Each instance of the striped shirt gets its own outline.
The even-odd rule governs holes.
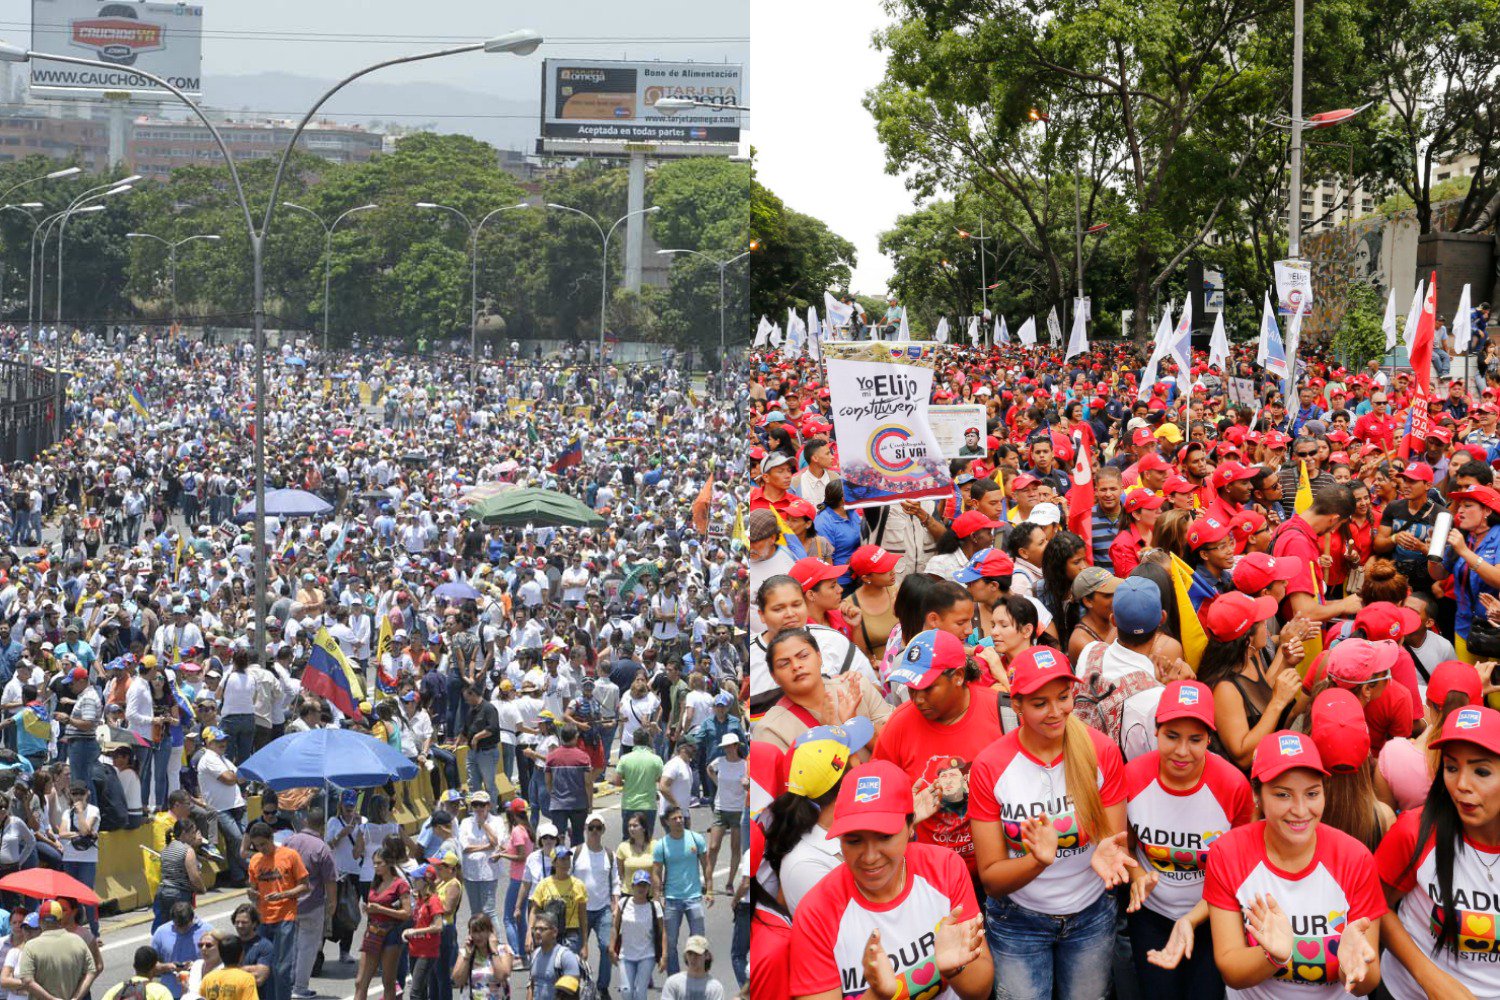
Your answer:
[[[1120,524],[1123,512],[1123,506],[1113,519],[1105,515],[1095,506],[1092,516],[1091,536],[1093,555],[1093,564],[1113,574],[1113,564],[1109,554],[1109,549],[1120,532]]]
[[[69,723],[66,734],[74,738],[92,738],[102,717],[103,709],[102,697],[96,687],[89,685],[78,695],[71,716],[85,720],[86,724],[81,728]]]

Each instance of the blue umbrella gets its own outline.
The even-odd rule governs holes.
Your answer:
[[[385,742],[368,735],[345,729],[315,729],[281,736],[253,754],[240,765],[239,772],[277,791],[294,788],[336,786],[342,788],[360,788],[377,787],[396,780],[409,780],[417,775],[417,766]]]
[[[330,512],[334,509],[331,504],[314,494],[307,491],[296,489],[277,489],[267,491],[265,497],[266,515],[281,517],[322,515]],[[237,511],[238,517],[254,517],[255,508],[253,499]]]
[[[290,366],[305,367],[307,363],[305,359],[297,356],[291,356],[286,359],[285,363]]]
[[[434,591],[435,596],[450,600],[475,600],[481,597],[480,592],[466,582],[460,581],[453,581],[439,585]]]

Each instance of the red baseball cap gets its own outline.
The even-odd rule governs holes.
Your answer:
[[[1275,616],[1277,608],[1277,601],[1270,596],[1256,598],[1236,591],[1222,594],[1212,598],[1199,608],[1199,617],[1204,627],[1213,639],[1220,642],[1228,642],[1240,638],[1250,632],[1255,625]]]
[[[1469,705],[1480,705],[1482,696],[1482,687],[1478,673],[1474,666],[1458,660],[1449,660],[1439,664],[1432,670],[1426,690],[1426,701],[1441,708],[1451,693],[1460,692],[1464,694]]]
[[[1072,671],[1068,658],[1058,650],[1041,646],[1033,646],[1020,653],[1011,663],[1012,677],[1009,692],[1015,696],[1023,696],[1033,693],[1053,681],[1061,679],[1077,682],[1081,680]]]
[[[1473,706],[1459,709],[1451,713],[1445,721],[1439,736],[1430,743],[1433,748],[1452,743],[1465,742],[1473,744],[1493,753],[1500,754],[1500,713],[1487,707]]]
[[[1163,489],[1165,493],[1192,493],[1198,488],[1181,476],[1174,475],[1168,477],[1164,484]]]
[[[1431,484],[1434,480],[1433,470],[1426,462],[1415,462],[1407,465],[1398,475],[1399,477]]]
[[[890,672],[888,681],[903,684],[913,690],[925,690],[945,671],[963,668],[967,660],[963,642],[947,631],[930,629],[920,633],[911,640]]]
[[[1038,478],[1027,473],[1021,473],[1012,479],[1011,484],[1012,492],[1026,489],[1036,485],[1041,481]]]
[[[1165,686],[1157,707],[1155,718],[1158,725],[1178,719],[1191,718],[1203,723],[1210,731],[1216,731],[1214,703],[1211,689],[1204,683],[1194,680],[1176,680]]]
[[[1310,735],[1326,767],[1333,771],[1356,771],[1370,755],[1371,739],[1362,706],[1357,696],[1345,689],[1331,687],[1320,693],[1312,702]]]
[[[1013,575],[1015,567],[1013,559],[1002,548],[990,547],[976,552],[967,565],[951,575],[957,583],[965,584],[984,579],[997,579]]]
[[[835,839],[849,832],[868,831],[888,835],[897,833],[907,825],[907,817],[915,811],[911,779],[900,767],[890,761],[876,760],[861,765],[845,773],[834,808],[834,819],[826,835],[826,839]]]
[[[80,666],[73,668],[70,672],[70,680],[75,681],[84,680],[88,680],[88,672],[86,668]]]
[[[783,511],[783,517],[804,517],[813,520],[817,515],[817,509],[805,499],[793,497],[787,503]]]
[[[1376,602],[1365,606],[1358,612],[1354,620],[1354,627],[1367,638],[1373,640],[1397,640],[1416,633],[1423,625],[1421,616],[1415,610],[1390,602]]]
[[[1289,770],[1301,768],[1311,769],[1322,775],[1328,774],[1317,748],[1309,736],[1289,730],[1282,730],[1262,739],[1256,748],[1253,760],[1251,777],[1262,782],[1270,781]]]
[[[1399,656],[1399,646],[1391,640],[1373,641],[1356,637],[1343,640],[1327,653],[1326,675],[1330,680],[1346,685],[1360,685],[1388,677]]]
[[[1135,513],[1143,509],[1158,509],[1166,502],[1162,496],[1145,489],[1137,489],[1127,494],[1124,503],[1124,508],[1131,513]]]
[[[1195,550],[1210,545],[1216,544],[1228,536],[1230,529],[1228,523],[1211,514],[1195,519],[1187,534],[1187,540],[1190,547]]]
[[[1157,452],[1151,452],[1141,459],[1138,466],[1140,472],[1158,471],[1165,472],[1173,472],[1175,467],[1164,459]]]
[[[889,552],[877,545],[867,544],[856,549],[852,555],[848,564],[849,571],[856,576],[864,576],[876,573],[893,571],[899,563],[899,556]]]
[[[1291,558],[1275,558],[1265,553],[1256,552],[1247,554],[1235,564],[1232,574],[1232,580],[1235,587],[1246,593],[1257,593],[1264,590],[1277,581],[1288,582],[1296,573],[1298,569]]]
[[[1000,522],[994,520],[975,510],[971,510],[960,515],[951,525],[951,529],[958,538],[964,539],[969,537],[979,530],[992,529],[1000,526]]]
[[[1448,499],[1452,505],[1462,501],[1471,501],[1500,514],[1500,492],[1490,486],[1478,484],[1449,494]]]
[[[848,569],[847,565],[832,566],[813,557],[806,557],[793,564],[788,574],[795,578],[805,592],[809,591],[820,584],[829,580],[838,580]]]
[[[1427,434],[1427,438],[1434,439],[1447,443],[1451,443],[1453,436],[1451,431],[1445,427],[1441,426],[1435,426],[1430,428]]]
[[[1217,488],[1221,488],[1234,482],[1257,478],[1261,473],[1261,468],[1247,466],[1235,461],[1227,461],[1216,467],[1211,476],[1212,484]]]
[[[1264,435],[1262,442],[1268,449],[1274,450],[1278,450],[1286,448],[1292,439],[1282,432],[1273,430]]]
[[[1230,530],[1238,543],[1244,543],[1251,537],[1265,528],[1268,522],[1265,516],[1254,510],[1246,509],[1232,516],[1230,520]]]
[[[1153,433],[1149,428],[1143,427],[1136,429],[1132,435],[1132,444],[1137,447],[1154,444],[1156,439]]]

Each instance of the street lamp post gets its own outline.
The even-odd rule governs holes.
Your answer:
[[[722,261],[699,251],[688,249],[665,249],[657,251],[659,255],[692,254],[703,258],[713,264],[718,269],[719,293],[720,347],[719,363],[722,368],[726,347],[725,334],[725,272],[728,266],[749,256],[756,249],[753,243],[750,249],[734,257]]]
[[[313,218],[325,230],[325,279],[323,321],[323,351],[327,353],[329,340],[329,312],[331,277],[332,237],[339,223],[345,218],[357,212],[372,210],[380,206],[373,203],[353,207],[338,215],[331,224],[326,223],[316,212],[299,204],[289,201],[282,201],[284,207],[302,212]]]
[[[328,88],[301,118],[281,152],[259,229],[256,224],[234,159],[217,127],[202,109],[177,86],[156,74],[134,66],[132,73],[149,80],[182,102],[209,131],[226,163],[245,223],[251,248],[253,277],[252,308],[255,347],[254,438],[255,513],[254,520],[255,570],[255,641],[257,661],[263,669],[266,662],[266,615],[268,574],[265,529],[265,412],[264,245],[270,229],[279,190],[296,141],[317,112],[336,93],[354,81],[382,68],[469,52],[530,54],[543,42],[538,32],[522,29],[481,42],[384,60],[349,74]],[[0,62],[24,62],[35,59],[116,71],[116,64],[74,56],[31,51],[0,42]]]
[[[13,210],[23,212],[35,225],[35,217],[32,211],[44,207],[42,202],[24,202],[0,205],[0,211]],[[3,290],[4,268],[0,265],[0,309],[3,309]],[[29,316],[29,299],[28,301],[28,320]]]
[[[169,260],[169,282],[171,302],[171,312],[173,324],[177,324],[176,265],[176,251],[179,246],[198,240],[217,242],[222,238],[218,235],[206,234],[197,234],[175,241],[171,241],[152,234],[140,232],[128,232],[125,237],[135,239],[150,239],[160,243],[168,248]]]
[[[425,201],[416,203],[415,207],[424,209],[445,211],[453,214],[461,220],[469,230],[470,236],[471,290],[471,354],[470,383],[471,387],[477,387],[477,244],[482,227],[494,216],[503,212],[531,207],[526,202],[505,206],[492,210],[480,219],[477,224],[473,223],[465,213],[451,206]]]
[[[576,208],[549,202],[547,208],[569,212],[583,217],[595,225],[601,237],[602,250],[600,324],[599,334],[598,359],[599,385],[602,392],[604,381],[604,355],[608,291],[607,277],[609,240],[619,226],[633,216],[649,214],[659,211],[660,205],[627,213],[616,220],[607,232],[600,221],[592,215]]]
[[[957,231],[961,239],[976,241],[981,270],[982,316],[987,326],[989,321],[987,299],[988,286],[986,270],[986,251],[985,242],[997,237],[984,235],[985,218],[981,213],[978,237],[962,228]]]

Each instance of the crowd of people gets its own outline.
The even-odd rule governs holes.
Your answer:
[[[748,420],[750,636],[746,699],[752,719],[753,997],[1097,1000],[1101,998],[1500,997],[1500,900],[1493,871],[1500,847],[1500,517],[1500,373],[1454,358],[1451,382],[1373,361],[1352,371],[1309,351],[1291,397],[1238,346],[1222,368],[1195,352],[1188,372],[1163,362],[1158,382],[1142,385],[1147,359],[1137,345],[1097,346],[1082,355],[1005,345],[937,348],[930,401],[983,407],[982,456],[951,459],[952,495],[861,507],[847,503],[838,456],[838,414],[823,360],[773,351],[752,357]],[[1231,403],[1230,377],[1250,380],[1254,402]],[[1427,412],[1409,420],[1411,401],[1426,392]]]
[[[731,431],[744,395],[744,373],[728,369],[695,375],[679,366],[576,366],[561,358],[485,362],[471,385],[467,359],[370,351],[326,353],[287,343],[268,362],[264,420],[267,489],[303,489],[332,507],[326,515],[267,517],[268,615],[255,621],[253,366],[248,348],[166,334],[75,332],[57,346],[70,379],[62,443],[0,473],[0,875],[47,866],[94,886],[102,837],[151,822],[166,828],[150,941],[135,954],[136,980],[103,984],[97,912],[69,901],[0,894],[11,915],[3,976],[11,994],[74,1000],[116,985],[106,999],[303,1000],[331,942],[354,976],[356,996],[473,997],[577,997],[721,997],[748,980],[747,727],[741,699],[746,571],[731,538],[731,485],[745,463]],[[238,771],[251,755],[284,735],[322,727],[348,728],[381,739],[427,773],[438,801],[418,831],[397,822],[413,803],[410,785],[272,793]],[[486,523],[471,513],[475,503],[522,485],[575,497],[597,517],[590,526]],[[217,929],[197,911],[207,886],[246,888],[231,930]],[[736,943],[714,956],[704,919],[716,897],[735,911]],[[19,356],[38,345],[11,328],[0,340]],[[327,683],[329,655],[346,670],[347,693]]]

